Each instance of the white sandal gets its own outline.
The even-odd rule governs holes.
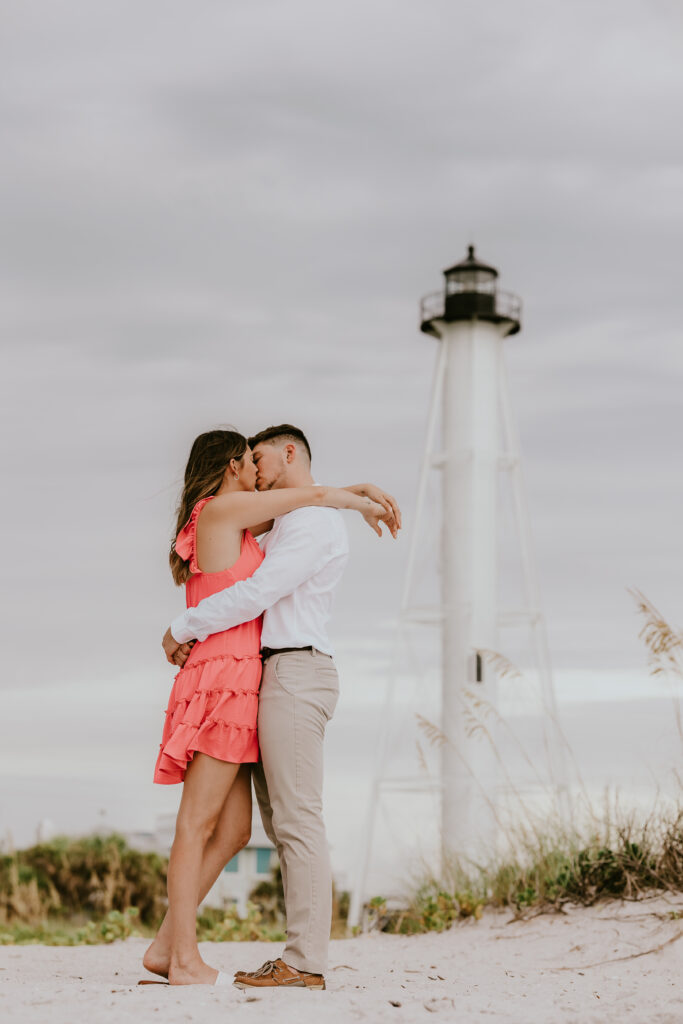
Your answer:
[[[234,979],[226,973],[219,970],[215,980],[214,985],[219,986],[228,985],[232,985]],[[138,985],[162,985],[169,986],[169,982],[161,980],[144,979],[137,982]]]

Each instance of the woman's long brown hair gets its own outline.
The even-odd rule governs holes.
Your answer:
[[[178,506],[176,528],[169,556],[171,571],[176,585],[182,585],[190,576],[189,560],[183,560],[175,551],[175,540],[188,521],[196,504],[204,498],[214,495],[219,489],[231,460],[241,461],[247,449],[247,439],[237,432],[228,430],[214,430],[199,435],[193,443],[184,475],[184,486]]]

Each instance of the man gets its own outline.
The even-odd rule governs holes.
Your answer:
[[[176,618],[163,640],[168,660],[182,665],[189,649],[185,644],[256,618],[265,611],[262,635],[263,674],[260,688],[258,726],[262,761],[254,768],[254,785],[266,832],[278,851],[282,872],[287,920],[287,942],[281,958],[252,973],[238,972],[234,983],[240,987],[299,987],[323,989],[331,922],[332,886],[328,847],[322,815],[323,742],[326,723],[333,715],[340,689],[327,628],[334,593],[348,559],[349,547],[342,515],[335,509],[305,507],[278,518],[264,542],[265,560],[252,577],[208,598]],[[300,428],[285,424],[264,430],[248,441],[257,467],[257,490],[312,485],[310,445]],[[400,512],[393,498],[371,485],[358,485],[350,489],[382,503],[387,510],[386,522],[395,537],[400,524]]]

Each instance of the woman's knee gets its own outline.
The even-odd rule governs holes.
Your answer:
[[[242,849],[247,846],[251,838],[251,821],[242,822],[228,822],[228,827],[218,827],[211,836],[211,844],[216,846],[227,859],[231,858]]]
[[[248,824],[242,825],[238,828],[236,836],[236,842],[237,850],[242,850],[247,846],[251,838],[251,821]]]
[[[199,816],[188,814],[189,815],[179,815],[176,824],[175,838],[185,842],[200,842],[203,847],[214,835],[218,821],[219,814]]]

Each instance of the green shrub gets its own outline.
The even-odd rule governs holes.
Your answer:
[[[260,910],[253,903],[248,902],[246,916],[241,919],[235,907],[224,910],[207,909],[199,915],[197,932],[199,941],[223,942],[228,941],[284,941],[285,935],[283,929],[264,920]]]
[[[87,913],[102,919],[112,911],[124,912],[128,907],[135,906],[143,923],[150,924],[161,918],[165,907],[167,859],[153,853],[143,853],[130,849],[123,838],[117,835],[71,839],[63,837],[0,858],[0,925],[23,924],[35,925],[50,918],[71,918],[74,914]]]
[[[17,945],[34,944],[68,946],[105,944],[140,934],[135,927],[139,919],[138,908],[128,908],[125,912],[111,911],[100,921],[90,921],[80,926],[62,922],[55,924],[44,923],[39,925],[17,924],[3,927],[0,931],[0,945]]]

